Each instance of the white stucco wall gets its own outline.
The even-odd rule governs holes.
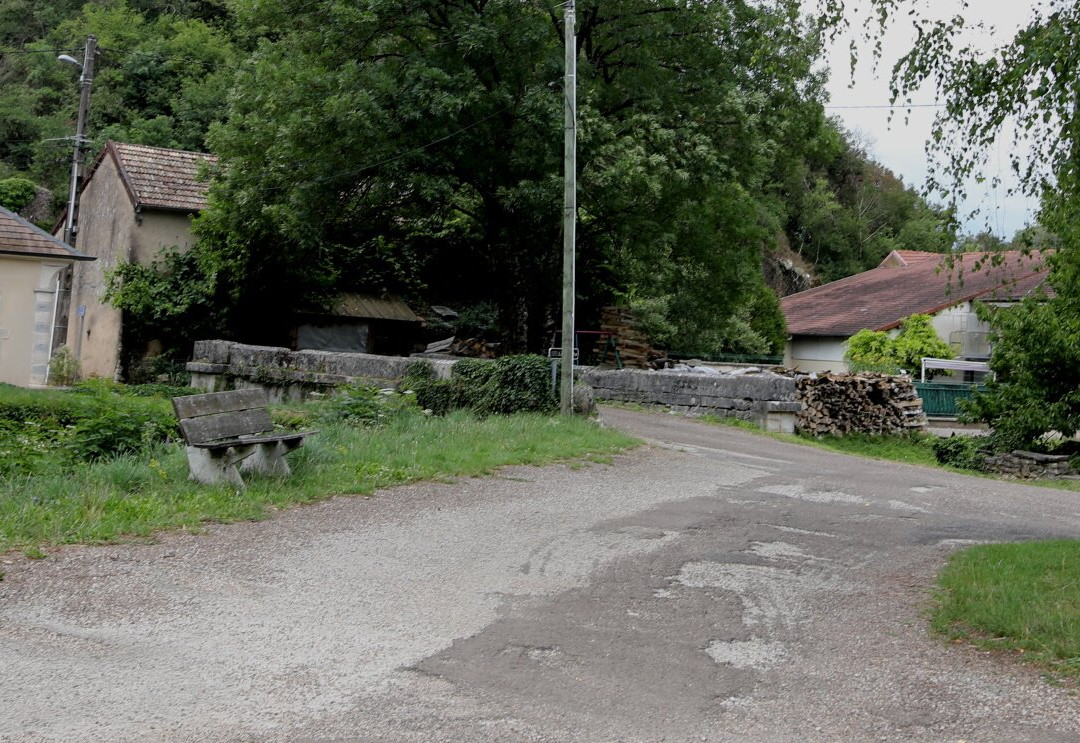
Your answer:
[[[26,387],[46,384],[52,332],[55,318],[57,278],[70,262],[62,259],[30,258],[0,255],[0,382]]]
[[[792,336],[785,345],[785,366],[807,372],[843,372],[848,369],[843,359],[846,348],[847,337],[815,336]]]

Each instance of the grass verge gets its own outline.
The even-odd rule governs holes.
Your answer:
[[[952,555],[938,579],[939,587],[931,617],[931,628],[950,639],[969,642],[984,649],[1014,652],[1048,669],[1057,677],[1080,681],[1080,542],[1071,540],[982,545],[963,550]]]
[[[606,461],[609,455],[636,446],[635,439],[580,418],[533,415],[493,416],[480,420],[466,413],[454,413],[445,417],[404,416],[382,427],[367,428],[338,424],[326,425],[289,459],[294,474],[288,479],[248,476],[248,487],[240,493],[226,486],[202,486],[189,481],[185,454],[181,445],[161,445],[143,455],[128,455],[69,468],[58,467],[29,476],[0,479],[0,553],[17,548],[36,555],[43,546],[82,543],[101,543],[133,538],[145,538],[162,529],[198,529],[202,523],[262,519],[271,508],[318,501],[339,494],[369,494],[377,488],[421,480],[484,475],[503,465],[541,465],[561,460]]]

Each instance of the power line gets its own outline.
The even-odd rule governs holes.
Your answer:
[[[12,49],[4,49],[0,48],[0,55],[13,54],[50,54],[67,53],[73,50],[71,49],[60,48],[52,49],[30,49],[26,48]]]
[[[942,108],[947,106],[943,103],[934,103],[932,104],[877,104],[855,105],[826,105],[822,107],[829,110],[872,109],[890,109],[895,110],[921,108]]]

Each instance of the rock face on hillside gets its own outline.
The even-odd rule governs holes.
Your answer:
[[[37,187],[37,195],[28,205],[19,211],[19,216],[36,224],[46,224],[50,226],[60,216],[53,210],[53,196],[51,191],[41,187]]]
[[[763,272],[766,284],[782,297],[803,291],[812,287],[815,282],[813,274],[800,256],[789,249],[785,245],[781,245],[775,250],[767,253],[763,260]]]

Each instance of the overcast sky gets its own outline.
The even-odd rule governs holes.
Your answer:
[[[905,123],[905,111],[898,111],[889,122],[889,73],[894,62],[909,48],[914,36],[905,18],[892,26],[884,44],[884,56],[874,71],[868,49],[855,74],[854,87],[850,87],[848,37],[839,39],[829,51],[827,58],[831,69],[829,114],[838,116],[847,128],[860,132],[872,142],[871,154],[911,186],[922,191],[925,182],[927,159],[924,146],[937,108],[914,108]],[[1033,218],[1034,201],[1018,196],[1006,197],[1004,188],[992,189],[988,183],[980,185],[972,183],[968,189],[970,197],[962,208],[963,231],[972,235],[988,227],[994,234],[1008,239]],[[983,21],[994,26],[994,33],[971,37],[985,48],[1010,38],[1029,18],[1038,0],[1013,0],[1009,3],[975,2]],[[990,152],[985,177],[999,176],[1007,183],[1011,181],[1007,158],[1012,142],[1002,138],[994,152]],[[920,12],[942,18],[949,17],[959,10],[960,3],[954,0],[919,2]],[[913,99],[914,103],[934,104],[935,91],[929,88]],[[979,208],[979,215],[970,218],[966,213]],[[866,0],[852,0],[853,5],[866,4]]]

